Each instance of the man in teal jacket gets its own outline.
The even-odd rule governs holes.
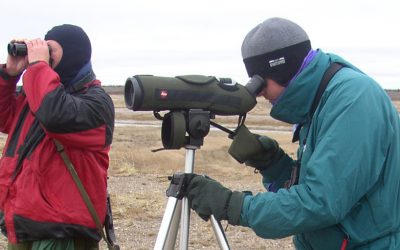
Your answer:
[[[259,237],[275,239],[295,235],[294,242],[297,249],[400,249],[400,126],[399,115],[385,91],[371,78],[343,59],[335,55],[312,49],[307,33],[297,24],[282,18],[270,18],[252,29],[245,38],[242,47],[242,55],[249,76],[260,75],[267,84],[260,94],[272,102],[271,117],[297,126],[296,135],[299,139],[299,147],[296,160],[289,158],[272,138],[252,134],[243,126],[239,128],[232,144],[230,152],[233,157],[259,170],[263,177],[263,182],[268,191],[257,195],[229,190],[216,181],[204,176],[189,175],[186,193],[192,208],[206,221],[212,213],[218,220],[227,220],[230,224],[251,227]],[[312,112],[313,103],[324,74],[333,62],[343,66],[334,74]],[[250,141],[256,141],[253,152],[247,152],[248,148],[237,149]]]

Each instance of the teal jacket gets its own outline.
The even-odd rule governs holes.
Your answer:
[[[386,92],[372,79],[338,56],[319,52],[290,84],[271,110],[271,117],[293,124],[304,124],[300,132],[300,146],[297,153],[303,152],[300,171],[299,184],[287,189],[283,188],[283,184],[289,177],[294,161],[287,156],[273,166],[262,172],[265,183],[280,183],[278,192],[268,192],[245,196],[241,214],[240,225],[252,228],[258,236],[265,238],[279,238],[294,235],[294,243],[297,249],[340,249],[344,239],[348,239],[347,249],[400,249],[400,125],[399,116]],[[309,111],[319,84],[324,72],[333,61],[346,65],[331,80],[324,93],[311,121],[309,117]]]

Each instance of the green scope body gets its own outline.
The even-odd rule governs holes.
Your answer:
[[[207,110],[217,115],[244,115],[256,105],[256,97],[265,85],[264,80],[258,76],[253,77],[246,86],[237,83],[229,78],[217,78],[213,76],[195,75],[188,75],[172,77],[164,77],[148,75],[136,75],[126,80],[124,92],[125,102],[127,108],[135,111],[150,111],[181,110],[198,109]]]

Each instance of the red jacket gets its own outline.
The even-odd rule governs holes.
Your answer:
[[[100,86],[100,82],[91,74],[77,84],[74,92],[66,92],[57,74],[43,61],[29,66],[23,76],[23,90],[17,91],[16,84],[19,79],[7,76],[4,65],[0,65],[0,131],[8,135],[0,163],[0,228],[12,243],[49,238],[69,238],[79,235],[100,240],[95,224],[74,182],[54,144],[53,138],[59,140],[63,145],[95,207],[100,218],[104,221],[106,210],[106,190],[110,148],[114,125],[114,109],[112,100]]]

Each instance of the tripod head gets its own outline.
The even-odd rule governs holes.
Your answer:
[[[190,110],[171,111],[162,118],[158,113],[154,113],[155,117],[162,120],[162,130],[161,132],[162,142],[165,149],[179,149],[185,146],[193,146],[197,148],[203,145],[204,137],[209,133],[210,127],[210,120],[213,116],[211,112],[199,109],[188,109]]]

